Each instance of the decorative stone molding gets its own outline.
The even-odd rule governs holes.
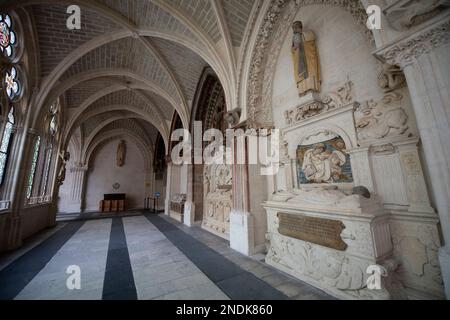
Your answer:
[[[328,94],[320,101],[316,100],[296,107],[285,112],[285,121],[287,125],[290,125],[298,123],[304,120],[326,112],[335,109],[351,104],[353,101],[353,83],[350,81],[338,88],[334,91]]]
[[[390,45],[375,51],[374,54],[389,64],[398,66],[402,69],[416,61],[421,56],[430,52],[437,47],[450,43],[450,13],[444,16],[434,23],[422,30],[404,38]]]
[[[396,30],[401,31],[407,30],[411,27],[419,24],[435,16],[450,6],[450,0],[434,0],[420,1],[402,0],[398,0],[382,10],[383,11],[392,27]]]
[[[273,74],[280,51],[285,38],[300,7],[311,5],[328,5],[340,7],[349,12],[362,27],[370,43],[373,44],[373,36],[370,30],[366,28],[367,15],[365,10],[360,1],[332,0],[298,0],[294,1],[284,0],[273,0],[267,12],[257,38],[255,48],[253,52],[249,75],[248,88],[247,107],[248,125],[255,128],[268,127],[272,126],[271,102],[270,95],[272,91]]]

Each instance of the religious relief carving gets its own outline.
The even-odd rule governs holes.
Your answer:
[[[124,166],[125,162],[126,150],[126,144],[124,140],[121,140],[119,144],[117,149],[116,162],[117,166],[120,167]]]
[[[383,10],[389,22],[393,28],[399,31],[403,31],[408,29],[413,26],[417,25],[437,15],[450,6],[450,0],[429,0],[425,1],[421,0],[399,0]]]
[[[321,101],[315,101],[295,107],[295,108],[285,111],[285,121],[287,125],[290,125],[298,123],[304,120],[326,112],[335,109],[351,104],[353,101],[353,83],[351,81],[344,83],[344,85],[325,95]]]
[[[345,143],[341,137],[337,136],[330,140],[320,142],[310,145],[299,145],[297,149],[298,173],[298,184],[341,182],[351,182],[353,181],[350,163],[350,157],[347,153]]]
[[[402,101],[403,97],[400,93],[392,92],[384,96],[381,101],[376,102],[372,100],[366,102],[360,105],[355,111],[355,120],[358,137],[359,140],[381,139],[390,136],[401,135],[406,134],[409,128],[408,123],[408,115],[402,107]]]
[[[228,239],[229,231],[229,217],[232,205],[232,169],[230,165],[219,164],[205,165],[204,174],[204,215],[202,225],[202,227]]]
[[[291,52],[293,61],[295,79],[299,94],[299,96],[303,96],[308,92],[320,92],[321,80],[318,51],[316,47],[315,36],[312,31],[304,31],[302,21],[295,21],[292,26],[293,30],[293,36]]]

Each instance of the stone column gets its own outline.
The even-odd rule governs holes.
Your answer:
[[[450,92],[450,11],[424,24],[422,29],[404,37],[400,40],[375,52],[380,57],[391,64],[400,66],[404,72],[410,93],[425,156],[425,160],[433,192],[435,205],[438,211],[444,239],[444,244],[439,253],[442,272],[447,298],[450,298],[450,112],[449,108]]]
[[[184,224],[191,227],[191,226],[195,225],[195,204],[193,200],[193,194],[194,190],[193,181],[194,169],[194,165],[186,165],[187,167],[187,185],[186,200],[184,210]]]
[[[73,212],[83,212],[85,208],[84,198],[85,196],[85,187],[86,183],[85,182],[86,173],[88,170],[88,166],[77,165],[69,169],[73,176],[70,195],[71,197],[71,201],[70,206]]]
[[[166,182],[165,209],[164,213],[165,215],[169,215],[170,213],[170,205],[171,195],[172,175],[172,162],[167,162],[167,175]]]
[[[253,254],[254,244],[254,218],[250,212],[248,164],[248,148],[247,144],[248,140],[244,138],[235,137],[232,147],[233,159],[232,171],[233,171],[232,191],[233,201],[233,207],[230,213],[230,247],[235,250],[243,254],[248,255]]]

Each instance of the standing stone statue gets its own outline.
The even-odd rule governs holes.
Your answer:
[[[316,92],[320,92],[321,81],[319,61],[318,55],[316,47],[315,36],[312,31],[303,31],[303,26],[301,21],[294,22],[292,27],[294,32],[291,51],[294,67],[295,78],[300,97],[311,91]]]
[[[118,146],[117,151],[116,159],[116,163],[118,167],[122,167],[125,163],[126,149],[126,145],[124,140],[121,140]]]
[[[57,178],[57,185],[60,186],[64,183],[66,175],[66,166],[70,159],[70,153],[67,151],[65,151],[60,154],[59,155],[62,161],[60,167]]]

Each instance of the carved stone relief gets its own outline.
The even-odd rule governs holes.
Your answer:
[[[402,102],[403,96],[396,92],[389,92],[381,100],[376,102],[372,100],[367,101],[356,108],[355,113],[355,123],[359,140],[368,140],[381,139],[390,136],[398,136],[403,135],[412,136],[408,131],[409,127],[408,122],[408,116],[402,106]]]
[[[437,226],[434,224],[430,224],[423,221],[419,222],[413,222],[397,220],[391,221],[391,227],[394,250],[394,255],[400,262],[399,274],[402,276],[402,281],[408,286],[420,291],[431,292],[437,296],[443,297],[443,283],[438,256],[438,251],[441,244],[439,238]]]
[[[403,71],[399,67],[391,65],[384,63],[381,67],[381,71],[378,77],[378,83],[381,88],[386,92],[390,92],[403,87],[406,85],[406,80]]]
[[[230,165],[219,164],[213,164],[211,165],[205,165],[204,170],[204,213],[202,227],[225,238],[229,238],[229,230],[230,214],[232,206],[232,169]]]
[[[321,101],[313,101],[306,104],[301,105],[289,110],[285,111],[285,121],[287,125],[292,125],[300,122],[304,120],[318,115],[329,111],[335,109],[351,104],[353,101],[354,92],[353,91],[353,84],[350,80],[342,86],[331,92],[325,95]]]

